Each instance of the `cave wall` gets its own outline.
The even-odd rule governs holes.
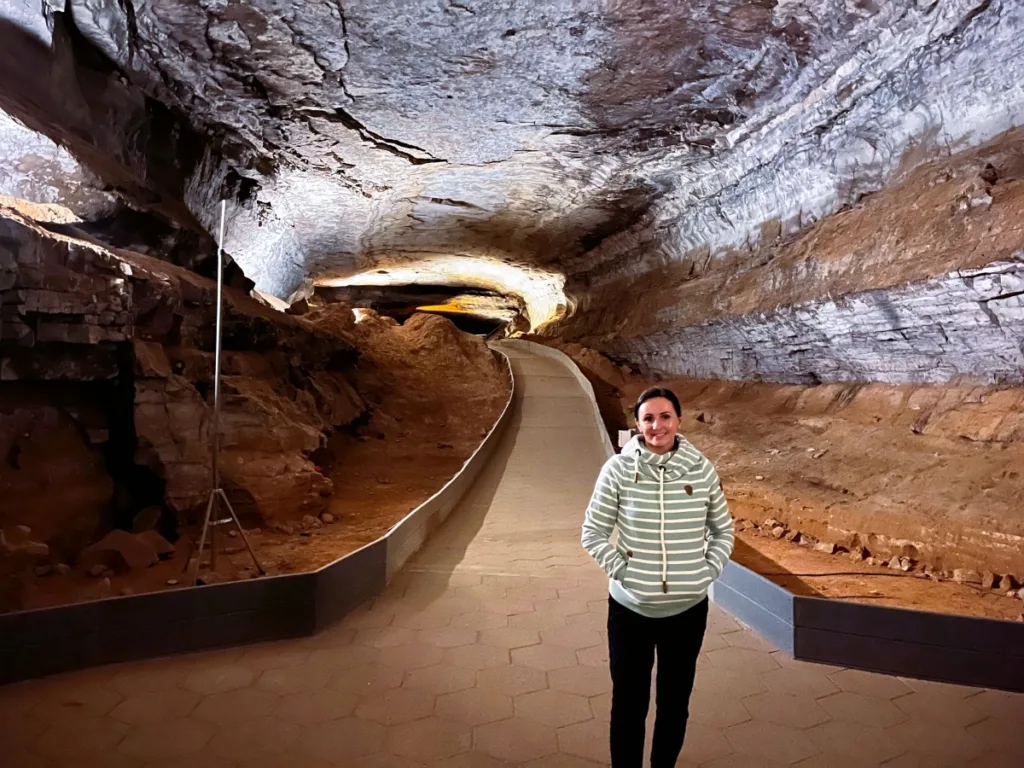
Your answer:
[[[98,531],[131,526],[135,515],[153,505],[163,508],[172,528],[195,520],[208,495],[216,284],[181,268],[140,255],[117,252],[53,233],[9,207],[0,205],[0,446],[5,462],[0,465],[0,530],[24,524],[39,532],[56,555],[67,555]],[[368,407],[349,381],[359,356],[343,330],[353,324],[351,310],[339,306],[336,322],[314,324],[268,308],[231,289],[225,298],[222,435],[222,483],[240,513],[268,525],[324,511],[332,490],[331,481],[318,472],[311,457],[334,431],[356,420]],[[41,458],[40,451],[52,451],[52,465]],[[62,523],[64,514],[75,516],[75,526]]]
[[[762,226],[761,245],[716,258],[707,250],[637,277],[623,277],[592,288],[578,315],[550,331],[596,348],[618,359],[637,363],[648,375],[803,383],[847,381],[902,383],[968,382],[1018,385],[1024,382],[1024,295],[1024,223],[1024,132],[1015,128],[980,146],[916,168],[898,182],[792,235],[784,235],[778,221]],[[628,294],[636,297],[628,316],[615,312],[616,303]]]

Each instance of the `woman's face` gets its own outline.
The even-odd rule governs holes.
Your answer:
[[[640,407],[638,417],[638,427],[649,450],[661,454],[672,450],[680,421],[671,402],[666,398],[657,397],[646,401]]]

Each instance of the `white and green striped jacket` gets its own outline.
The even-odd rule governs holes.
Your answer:
[[[605,463],[588,506],[582,532],[582,545],[610,577],[610,593],[615,600],[645,616],[664,617],[681,613],[704,598],[711,583],[718,577],[732,553],[734,542],[733,524],[718,475],[710,461],[683,438],[677,437],[676,450],[660,456],[646,449],[640,437],[634,437],[620,452]],[[613,544],[610,537],[617,526],[619,539]]]

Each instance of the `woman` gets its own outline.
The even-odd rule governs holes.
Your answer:
[[[588,507],[582,533],[582,544],[610,577],[608,628],[609,653],[612,681],[611,746],[612,768],[640,768],[642,761],[653,664],[657,652],[656,718],[651,757],[651,768],[674,767],[683,744],[696,665],[707,624],[709,585],[718,577],[732,553],[734,541],[733,526],[719,478],[710,461],[678,434],[681,410],[676,394],[666,388],[651,388],[640,394],[633,411],[640,433],[604,465]],[[610,541],[615,527],[619,533],[617,544]]]

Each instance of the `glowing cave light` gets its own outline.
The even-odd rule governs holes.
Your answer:
[[[564,276],[556,273],[516,266],[495,259],[446,255],[428,257],[404,264],[377,265],[373,268],[352,276],[322,279],[318,284],[327,287],[409,285],[442,285],[454,287],[479,288],[520,297],[524,302],[530,322],[530,330],[535,331],[542,326],[563,316],[568,305],[564,291]]]

